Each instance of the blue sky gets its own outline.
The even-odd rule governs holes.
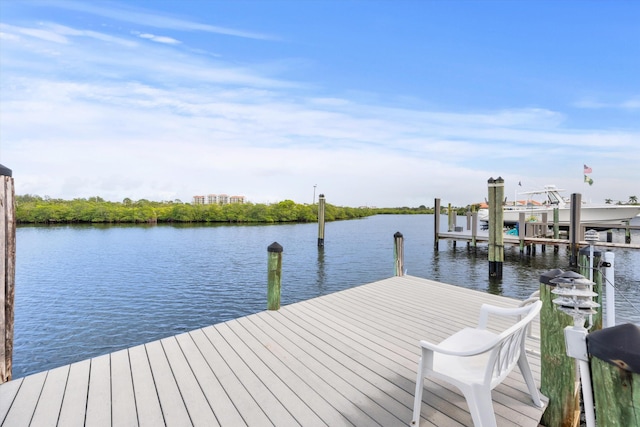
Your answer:
[[[334,1],[27,1],[7,0],[0,2],[0,163],[13,170],[17,193],[69,199],[100,196],[108,200],[137,199],[190,201],[192,196],[213,193],[245,196],[255,204],[290,200],[311,204],[314,194],[324,193],[329,203],[347,206],[432,206],[434,197],[461,206],[486,199],[488,178],[504,177],[507,197],[551,183],[594,202],[640,195],[640,1]],[[583,164],[592,167],[593,186],[583,183]]]

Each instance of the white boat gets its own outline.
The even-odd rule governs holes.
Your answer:
[[[558,208],[560,226],[567,227],[570,222],[570,201],[560,194],[561,190],[554,185],[547,185],[541,190],[519,193],[530,196],[524,201],[517,201],[503,206],[503,220],[505,225],[513,225],[519,222],[520,213],[525,212],[525,222],[541,222],[543,213],[547,213],[547,222],[552,225],[554,216],[554,209]],[[590,224],[623,225],[640,214],[640,205],[589,204],[583,202],[580,212],[580,222]],[[478,211],[478,220],[488,223],[489,217],[489,210],[481,207]],[[541,201],[537,201],[531,198],[535,195],[545,198]]]

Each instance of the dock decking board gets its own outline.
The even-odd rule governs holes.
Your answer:
[[[291,426],[406,426],[411,420],[420,339],[438,342],[463,327],[475,325],[482,302],[506,307],[518,305],[516,300],[409,276],[391,278],[283,307],[278,311],[266,311],[36,374],[0,385],[0,425],[5,426],[158,426]],[[533,406],[518,368],[492,393],[498,426],[537,427],[543,411]],[[427,379],[423,397],[421,426],[472,426],[466,402],[456,387]],[[540,357],[534,353],[529,358],[536,380],[540,374]],[[538,351],[539,342],[529,339],[527,345]],[[500,322],[493,322],[489,328],[500,326]]]

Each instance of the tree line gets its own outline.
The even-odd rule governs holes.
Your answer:
[[[45,198],[35,195],[17,195],[15,199],[16,204],[15,215],[18,224],[94,223],[264,223],[301,222],[316,222],[318,205],[298,204],[288,199],[274,204],[256,204],[252,203],[219,205],[217,204],[195,205],[177,200],[158,202],[143,199],[136,201],[127,198],[120,202],[109,202],[99,197],[83,198],[68,200]],[[335,206],[327,203],[325,207],[325,221],[359,218],[374,215],[376,210],[364,207],[356,208]]]

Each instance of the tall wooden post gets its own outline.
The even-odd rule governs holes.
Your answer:
[[[559,207],[558,209],[557,207],[553,209],[553,238],[555,239],[559,239]],[[554,251],[555,253],[559,252],[559,245],[554,245]]]
[[[519,249],[521,254],[524,253],[525,244],[526,230],[525,212],[520,212],[519,215],[518,227],[519,245]]]
[[[394,272],[395,276],[404,276],[404,258],[403,235],[399,231],[394,234]]]
[[[542,220],[541,231],[542,237],[547,238],[548,224],[548,216],[547,212],[543,212],[542,215]],[[546,244],[542,243],[541,248],[542,252],[546,252]]]
[[[435,198],[434,203],[434,248],[436,251],[438,250],[439,242],[440,215],[440,200],[439,198]]]
[[[581,220],[580,222],[581,204],[581,194],[577,193],[571,193],[570,212],[570,228],[569,232],[570,242],[570,267],[577,267],[580,236]]]
[[[477,212],[473,211],[472,214],[472,245],[474,248],[478,245],[476,240],[477,236],[478,220],[478,216]]]
[[[455,224],[452,207],[451,203],[449,203],[448,206],[447,215],[448,213],[448,232],[450,232],[454,231],[455,225],[453,224]]]
[[[541,424],[546,426],[569,427],[575,427],[579,421],[580,412],[579,391],[579,380],[576,374],[576,361],[566,355],[564,328],[574,324],[573,318],[559,310],[552,301],[556,296],[550,292],[556,287],[550,280],[562,274],[562,270],[552,270],[540,276],[540,299],[543,304],[540,314],[541,383],[540,392],[549,398],[549,402],[541,420]]]
[[[318,213],[318,241],[317,243],[318,247],[324,247],[325,225],[325,198],[324,194],[319,194]]]
[[[502,275],[504,256],[503,213],[502,201],[504,197],[504,181],[500,176],[496,179],[491,178],[488,180],[489,194],[489,243],[488,247],[489,269],[489,274],[490,278],[502,279]]]
[[[268,248],[268,278],[267,301],[267,310],[279,310],[280,306],[282,261],[282,257],[283,247],[275,241]]]
[[[12,380],[12,366],[14,319],[15,273],[16,238],[15,211],[15,196],[14,181],[12,177],[12,171],[0,164],[0,282],[2,286],[0,293],[0,384]]]

